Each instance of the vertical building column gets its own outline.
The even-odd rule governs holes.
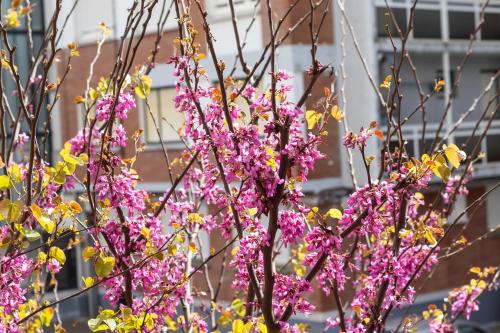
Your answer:
[[[371,121],[380,119],[379,111],[380,105],[375,92],[369,80],[360,58],[355,50],[355,45],[346,24],[345,48],[347,51],[344,63],[346,76],[344,83],[341,74],[337,79],[337,87],[345,83],[345,98],[349,104],[345,114],[349,130],[356,132],[362,127],[367,128]],[[375,8],[371,0],[369,5],[361,6],[356,2],[345,1],[345,9],[352,26],[362,54],[368,66],[370,73],[378,83],[376,33]],[[353,150],[353,163],[359,185],[366,183],[367,179],[362,158],[359,153]],[[342,174],[346,186],[351,186],[350,173],[346,153],[343,153]],[[340,41],[342,37],[342,32],[340,28],[340,21],[342,14],[339,7],[334,5],[336,33],[336,40]],[[369,140],[365,155],[372,155],[378,158],[378,149],[376,140]],[[339,43],[335,46],[340,49]]]

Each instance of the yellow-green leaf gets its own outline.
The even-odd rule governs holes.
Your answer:
[[[331,217],[337,219],[341,219],[342,215],[342,213],[339,209],[333,208],[331,209],[329,209],[325,215],[327,217]]]
[[[98,258],[95,264],[95,268],[96,274],[100,277],[105,277],[110,274],[113,269],[115,265],[115,259],[112,257],[107,257],[102,254],[98,257]]]
[[[39,232],[35,230],[28,230],[25,232],[25,236],[28,241],[31,242],[38,240],[41,236]]]
[[[41,312],[39,316],[41,321],[44,326],[49,327],[54,315],[54,309],[51,307],[48,308],[42,311]]]
[[[82,279],[86,288],[87,288],[93,285],[94,283],[94,279],[93,277],[89,277],[83,278],[82,276]]]
[[[425,232],[425,237],[429,244],[431,245],[435,245],[437,242],[431,230],[427,229]]]
[[[0,178],[0,190],[4,190],[10,188],[11,186],[11,184],[9,176],[5,175],[1,175]]]
[[[47,217],[43,215],[42,211],[38,205],[32,203],[31,208],[31,209],[33,217],[37,220],[41,227],[48,233],[53,233],[56,224]]]
[[[334,119],[340,122],[343,118],[344,116],[342,111],[338,105],[333,105],[331,109],[331,114]]]
[[[306,114],[306,120],[308,127],[309,130],[313,129],[319,120],[321,119],[322,115],[314,110],[307,110],[305,116]]]
[[[242,320],[238,319],[234,321],[233,320],[232,329],[232,333],[246,333],[247,331],[245,327],[245,325]]]
[[[393,75],[387,75],[384,80],[380,85],[380,88],[389,90],[391,86],[392,76]]]
[[[92,257],[96,254],[96,250],[92,247],[88,246],[90,247],[86,247],[82,252],[82,256],[85,262],[86,262]]]
[[[148,76],[146,75],[142,75],[144,76],[141,76],[139,84],[136,86],[135,91],[138,97],[142,99],[145,99],[150,93],[152,83],[152,79]]]
[[[463,158],[464,153],[454,144],[450,144],[447,146],[445,145],[443,146],[445,154],[447,158],[450,163],[454,168],[458,168],[460,165],[460,163]]]
[[[8,171],[9,174],[12,182],[17,183],[18,183],[22,181],[22,174],[19,165],[15,163],[14,163],[9,166]]]
[[[49,250],[49,257],[52,258],[56,259],[61,265],[64,265],[66,261],[66,256],[63,250],[56,246],[52,246]]]
[[[235,298],[232,302],[230,306],[237,314],[238,316],[243,317],[245,314],[246,310],[245,303],[242,299],[238,298]]]

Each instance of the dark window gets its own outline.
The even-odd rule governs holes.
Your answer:
[[[488,162],[496,162],[500,161],[500,134],[495,134],[497,135],[489,135],[486,137],[487,149],[487,158]]]
[[[388,8],[377,8],[377,21],[378,37],[385,37],[389,36],[388,30],[392,36],[398,36],[397,30],[390,15]],[[402,32],[406,33],[407,20],[406,17],[406,9],[400,8],[392,8],[393,15]]]
[[[59,240],[55,241],[51,246],[56,246],[62,249],[66,256],[66,261],[64,265],[59,272],[55,275],[58,282],[58,290],[62,290],[73,289],[77,288],[77,257],[76,250],[73,246],[71,249],[66,249],[70,240],[74,239],[74,237],[68,235],[67,237],[59,236]],[[54,288],[50,284],[50,274],[47,275],[46,287],[49,292]],[[49,235],[44,234],[43,241],[46,242]]]
[[[455,144],[469,156],[472,154],[475,149],[476,145],[479,143],[479,139],[481,139],[477,136],[473,136],[475,137],[455,137]],[[479,154],[481,151],[481,146],[478,147],[475,155]],[[476,156],[472,156],[472,158],[478,157]]]
[[[416,10],[414,17],[414,38],[441,38],[440,12],[435,10]]]
[[[32,33],[33,41],[32,50],[29,52],[29,44],[27,36],[26,17],[19,17],[20,26],[9,30],[9,41],[11,45],[16,47],[14,56],[16,65],[19,69],[19,73],[22,83],[26,82],[30,73],[31,68],[30,61],[30,56],[38,54],[41,47],[44,33],[43,18],[43,1],[39,0],[32,0],[31,3],[33,7],[32,16]],[[41,111],[36,132],[40,144],[44,141],[44,123],[47,118],[47,112],[43,110]],[[6,97],[13,113],[16,114],[21,109],[17,99],[9,93]],[[10,76],[4,75],[2,79],[7,92],[16,91],[15,83]],[[0,1],[2,13],[6,13],[10,5],[10,1]],[[50,162],[51,157],[50,150],[50,136],[46,146],[47,158]],[[25,121],[24,121],[20,131],[30,134]],[[8,136],[12,135],[12,128],[6,128]],[[3,42],[0,42],[0,48],[3,48]],[[39,70],[41,71],[42,66],[39,66]],[[35,99],[33,104],[38,103]]]
[[[499,95],[500,91],[500,80],[497,76],[491,88],[484,96],[481,101],[481,105],[480,112],[483,113],[488,107],[487,116],[488,120],[494,112],[494,118],[500,119],[500,111],[498,111],[498,107],[500,103],[500,99]],[[491,80],[494,76],[498,70],[485,70],[481,71],[481,91],[485,91]]]
[[[413,140],[406,140],[404,145],[405,151],[408,157],[415,157],[415,153]],[[393,153],[400,150],[399,143],[398,141],[391,141],[389,144],[389,148],[391,152],[392,153]]]
[[[475,28],[474,13],[470,12],[454,11],[449,11],[449,37],[452,39],[468,39],[473,32]]]
[[[490,40],[491,39],[500,39],[500,14],[496,13],[486,13],[485,16],[485,21],[482,27],[481,34],[481,38],[484,39]]]
[[[454,70],[450,70],[450,81],[452,82],[445,82],[445,84],[449,86],[451,90],[455,81],[455,72]],[[436,75],[435,80],[444,80],[444,74],[442,69],[440,69],[436,71]],[[436,94],[438,97],[443,98],[445,94],[445,91],[444,86],[442,90]],[[434,91],[435,82],[432,82],[430,86],[430,91]],[[457,90],[454,92],[453,97],[456,97],[458,92],[458,87]]]

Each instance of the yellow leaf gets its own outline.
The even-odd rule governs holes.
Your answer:
[[[18,183],[22,181],[22,176],[20,168],[18,164],[14,163],[12,164],[11,164],[8,170],[8,172],[13,183]]]
[[[82,212],[82,208],[81,208],[80,204],[75,201],[71,201],[69,204],[72,210],[77,213],[81,213]]]
[[[440,165],[432,170],[436,176],[440,178],[445,182],[447,182],[451,173],[451,172],[447,166],[443,165]]]
[[[31,208],[32,214],[33,216],[44,230],[48,233],[50,234],[54,232],[55,227],[55,223],[52,221],[47,217],[43,215],[42,211],[38,205],[32,203]]]
[[[266,153],[270,156],[268,160],[266,161],[266,165],[271,167],[273,171],[275,171],[277,166],[276,163],[275,157],[275,153],[273,149],[271,147],[267,146],[265,148]]]
[[[190,242],[189,244],[189,248],[190,252],[195,253],[197,252],[197,248],[195,243],[194,242]]]
[[[142,75],[144,76],[141,76],[139,84],[136,86],[135,91],[138,97],[142,99],[146,99],[147,96],[149,96],[151,88],[152,83],[152,79],[148,76],[146,75]]]
[[[440,80],[436,80],[435,82],[434,91],[436,92],[440,92],[443,88],[445,85],[445,81],[441,79]]]
[[[262,323],[258,323],[257,326],[260,332],[261,333],[266,333],[268,332],[267,327],[266,325]]]
[[[460,166],[460,162],[463,160],[465,153],[460,150],[455,144],[450,144],[447,146],[445,145],[443,146],[445,154],[447,158],[450,163],[454,168],[458,168]]]
[[[51,307],[48,308],[42,311],[41,312],[39,316],[41,321],[44,326],[49,327],[54,315],[54,309]]]
[[[360,306],[355,305],[353,308],[354,312],[359,316],[361,315],[361,310]]]
[[[331,114],[334,119],[340,122],[343,118],[343,113],[338,105],[333,105],[331,109]]]
[[[6,17],[6,26],[10,28],[16,28],[20,26],[20,22],[18,19],[18,14],[16,10],[10,9],[9,9],[7,14]]]
[[[96,254],[96,252],[95,248],[88,246],[90,247],[86,247],[82,252],[82,256],[85,262],[86,262]]]
[[[248,211],[248,215],[252,217],[256,215],[258,211],[258,210],[255,206],[254,208],[250,208],[246,211]]]
[[[94,267],[96,272],[97,276],[101,277],[105,277],[110,274],[113,269],[115,265],[115,258],[113,257],[109,257],[103,256],[105,255],[101,253],[96,262]]]
[[[341,219],[342,217],[342,213],[339,209],[333,208],[331,209],[329,209],[325,215],[327,218],[328,216],[337,219]]]
[[[423,311],[422,315],[424,320],[428,320],[430,316],[430,315],[429,311]]]
[[[82,279],[86,288],[88,288],[94,284],[94,278],[90,277],[83,278],[82,276]]]
[[[481,268],[476,266],[477,267],[473,267],[470,269],[470,273],[471,271],[472,273],[477,274],[481,273],[482,269],[481,271]]]
[[[10,188],[11,188],[11,184],[9,176],[5,175],[1,175],[0,178],[0,190],[4,190]]]
[[[79,95],[77,96],[75,96],[74,99],[74,103],[76,104],[80,104],[85,102],[85,100],[83,96]]]
[[[235,298],[232,302],[230,306],[237,314],[238,316],[242,317],[244,316],[246,311],[245,302],[239,298]]]
[[[309,130],[313,129],[319,120],[321,119],[322,115],[314,110],[307,110],[306,113],[306,119],[308,127]]]
[[[425,232],[425,237],[429,244],[431,245],[435,245],[437,242],[432,232],[428,229]]]
[[[245,333],[247,332],[244,324],[242,320],[238,319],[234,321],[233,320],[232,329],[232,333]]]
[[[193,58],[197,61],[201,60],[205,58],[205,54],[203,53],[199,53]]]
[[[66,261],[66,256],[63,250],[56,246],[54,246],[49,249],[49,257],[55,259],[63,266]]]
[[[177,252],[177,246],[173,244],[172,244],[168,246],[167,251],[167,252],[169,256],[174,256]]]
[[[409,235],[410,235],[411,231],[407,229],[401,229],[399,232],[399,238],[403,238]]]
[[[384,80],[380,85],[380,88],[385,89],[390,89],[392,79],[392,75],[387,75]]]
[[[197,223],[201,224],[203,221],[202,216],[200,214],[196,213],[189,213],[188,216],[188,221],[191,223]]]
[[[99,27],[102,32],[103,32],[104,36],[108,37],[110,35],[111,31],[106,25],[105,23],[101,22],[100,24],[99,22]]]

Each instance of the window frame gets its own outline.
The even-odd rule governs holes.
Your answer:
[[[162,144],[171,149],[184,149],[185,146],[182,140],[168,140],[161,137],[156,141],[148,141],[148,136],[149,130],[155,131],[154,132],[155,137],[159,137],[156,132],[156,128],[148,129],[148,118],[146,118],[151,116],[148,111],[145,104],[145,100],[139,100],[139,103],[137,103],[137,107],[139,118],[139,125],[143,130],[141,135],[141,139],[146,145],[146,150],[158,150],[162,148]],[[155,91],[160,91],[164,89],[175,89],[175,85],[166,85],[164,86],[159,86],[151,88],[151,92]],[[159,117],[160,121],[156,122],[162,135],[162,126],[166,125]],[[158,92],[157,99],[159,96]],[[176,112],[178,110],[173,110]]]

